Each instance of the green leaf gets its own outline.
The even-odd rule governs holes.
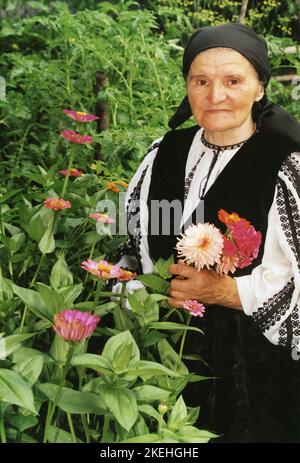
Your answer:
[[[20,334],[12,335],[5,337],[0,337],[0,360],[4,359],[11,354],[21,347],[21,343],[25,340],[35,335],[35,333],[31,333],[29,334]]]
[[[124,388],[118,388],[113,385],[106,384],[99,387],[99,393],[104,399],[106,404],[109,409],[113,414],[120,425],[128,431],[132,428],[136,421],[138,417],[138,409],[135,394],[131,390]]]
[[[110,374],[113,372],[111,363],[111,359],[99,355],[93,354],[82,354],[80,355],[73,355],[71,362],[72,366],[79,367],[83,367],[90,368],[98,372],[106,374]]]
[[[21,432],[25,432],[24,431],[37,425],[39,421],[38,418],[32,416],[28,416],[12,414],[13,415],[7,415],[6,417],[7,421]]]
[[[211,438],[215,438],[219,436],[217,435],[205,430],[202,430],[192,426],[187,425],[185,426],[184,426],[175,433],[176,437],[178,440],[178,442],[187,443],[205,443],[209,442]],[[167,430],[166,433],[167,435]]]
[[[46,254],[54,252],[55,248],[55,242],[53,234],[53,223],[50,222],[43,236],[39,242],[38,245],[39,250],[44,254]]]
[[[10,404],[14,404],[22,407],[36,415],[37,413],[34,404],[34,400],[32,391],[30,386],[19,374],[14,371],[2,368],[0,371],[0,401],[6,402]]]
[[[130,377],[132,376],[135,377],[139,376],[143,378],[145,376],[151,376],[156,375],[154,376],[167,375],[173,377],[179,377],[180,375],[176,372],[169,369],[158,363],[149,361],[132,361],[127,369],[123,371],[123,374]]]
[[[152,406],[147,404],[143,404],[138,406],[138,410],[146,415],[151,417],[155,419],[158,423],[160,423],[162,419],[162,417],[156,409]]]
[[[14,284],[12,284],[13,291],[32,312],[39,318],[46,319],[52,322],[52,314],[50,310],[48,310],[44,303],[43,299],[39,293],[35,291],[25,288],[20,287]]]
[[[187,374],[189,373],[187,368],[184,364],[180,359],[179,356],[175,350],[174,350],[166,339],[163,339],[158,345],[158,350],[162,364],[166,367],[173,370],[177,371],[182,374]]]
[[[68,307],[72,306],[77,297],[80,295],[83,289],[83,285],[81,282],[80,284],[74,285],[67,287],[58,289],[58,293],[63,296],[65,306]]]
[[[34,182],[38,183],[43,186],[46,186],[47,181],[46,180],[44,177],[44,176],[34,173],[30,172],[22,172],[24,173],[20,173],[19,176],[22,176],[34,181]]]
[[[64,431],[64,430],[57,427],[51,425],[49,428],[48,435],[48,442],[51,443],[57,443],[70,444],[74,443],[71,433]],[[82,443],[82,441],[77,437],[76,436],[77,443]]]
[[[128,366],[129,362],[132,357],[132,350],[133,348],[132,343],[126,343],[128,344],[121,345],[118,347],[114,354],[112,364],[114,371],[118,373],[119,372],[123,370]]]
[[[153,322],[146,326],[149,328],[155,329],[170,330],[179,330],[196,331],[202,334],[203,334],[203,331],[196,327],[193,327],[182,324],[171,322]]]
[[[169,284],[169,283],[159,276],[152,274],[149,274],[145,275],[140,275],[135,278],[140,281],[148,287],[159,293],[164,293],[168,290]]]
[[[104,410],[105,404],[100,395],[88,392],[75,391],[71,389],[63,387],[61,390],[61,394],[58,401],[58,407],[64,411],[68,413],[77,414],[81,414],[92,413],[98,415],[104,414]],[[49,400],[53,402],[55,398],[59,386],[55,384],[47,383],[38,385],[38,387],[41,391]]]
[[[29,358],[26,359],[14,366],[14,370],[16,371],[26,380],[32,385],[36,382],[40,375],[43,367],[43,357],[40,355],[36,355],[35,357]]]
[[[137,399],[139,401],[148,402],[159,401],[163,401],[168,399],[171,392],[167,390],[163,389],[150,385],[146,385],[138,387],[137,387],[132,390],[136,393]]]
[[[41,216],[37,216],[28,224],[24,224],[23,226],[25,230],[28,234],[34,241],[39,242],[42,238],[46,230],[46,229],[40,217]]]
[[[0,203],[6,203],[8,199],[9,199],[21,191],[23,190],[21,189],[15,189],[13,190],[12,190],[5,194],[0,196]]]
[[[102,356],[108,359],[113,362],[115,354],[120,346],[126,345],[131,346],[131,351],[130,362],[136,360],[140,360],[140,354],[139,349],[131,333],[127,329],[127,331],[121,333],[117,335],[111,337],[106,343],[102,352]]]
[[[62,296],[48,286],[42,283],[36,283],[36,286],[38,291],[42,297],[45,305],[49,310],[51,312],[52,316],[61,311],[64,310],[65,306],[64,300]]]
[[[164,339],[167,335],[159,332],[155,330],[151,330],[153,331],[148,332],[144,339],[143,344],[145,348],[152,346],[156,344],[157,344]]]
[[[70,286],[73,285],[73,276],[69,269],[64,257],[64,256],[61,255],[58,259],[56,263],[54,265],[51,271],[50,282],[52,287],[56,290],[62,287]]]
[[[173,431],[175,431],[179,429],[185,424],[186,424],[188,418],[186,405],[182,397],[183,396],[180,396],[175,404],[173,408],[170,416],[167,423],[169,429]]]
[[[161,258],[155,263],[154,268],[154,273],[158,274],[161,277],[165,279],[166,278],[168,278],[172,276],[168,271],[169,266],[174,263],[174,256],[172,255],[166,260],[165,260]]]

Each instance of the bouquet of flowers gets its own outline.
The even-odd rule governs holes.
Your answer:
[[[176,247],[179,256],[182,261],[190,265],[194,265],[198,271],[204,268],[213,269],[218,273],[222,275],[234,274],[237,268],[244,268],[250,265],[258,255],[262,237],[261,232],[257,231],[249,221],[241,217],[235,212],[229,213],[222,209],[218,213],[219,220],[227,226],[226,230],[224,234],[216,227],[209,223],[191,225],[181,236],[178,240]],[[197,315],[203,316],[204,308],[198,301],[188,300],[183,306],[196,315],[195,309],[202,307],[202,315],[198,313]]]

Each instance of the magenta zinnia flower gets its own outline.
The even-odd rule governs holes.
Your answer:
[[[56,333],[67,341],[78,342],[82,341],[91,336],[101,318],[93,315],[89,312],[84,312],[77,310],[73,309],[71,310],[65,310],[58,313],[54,316],[54,329]]]
[[[199,270],[206,266],[208,268],[216,263],[219,263],[223,247],[223,238],[221,232],[213,225],[208,223],[202,224],[200,223],[196,225],[191,225],[185,232],[179,240],[176,245],[179,257],[188,264],[192,264]]]
[[[89,217],[97,221],[98,222],[102,223],[106,223],[110,224],[114,223],[114,219],[106,214],[102,213],[100,213],[96,212],[89,215]]]
[[[77,111],[64,109],[63,112],[69,117],[74,120],[78,122],[88,122],[96,120],[100,119],[99,118],[98,116],[95,116],[91,114],[88,114],[84,112],[79,112]]]
[[[83,135],[71,130],[63,130],[60,134],[61,137],[71,142],[79,144],[88,144],[93,143],[93,139],[91,136],[87,135]]]
[[[61,198],[49,198],[44,201],[44,207],[51,209],[55,211],[62,210],[67,208],[71,208],[71,203]]]
[[[187,310],[188,310],[191,315],[196,316],[203,317],[204,315],[205,310],[205,306],[201,303],[196,300],[187,299],[189,300],[185,300],[184,303],[183,308]]]
[[[76,177],[84,175],[85,174],[81,171],[77,169],[73,168],[72,168],[68,171],[67,169],[60,170],[59,173],[63,175],[63,176],[67,176],[69,171],[69,175],[71,177]]]

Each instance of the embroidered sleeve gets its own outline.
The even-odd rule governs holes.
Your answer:
[[[125,206],[127,219],[128,235],[129,237],[126,242],[121,245],[117,253],[118,265],[137,271],[141,273],[141,267],[140,263],[142,258],[141,244],[142,238],[141,228],[140,207],[141,193],[146,174],[149,174],[152,168],[152,164],[161,141],[161,139],[153,141],[146,155],[130,182],[127,191],[125,202]]]
[[[236,278],[238,290],[244,311],[247,315],[251,315],[263,333],[272,343],[288,347],[294,352],[300,352],[300,198],[300,153],[292,153],[284,162],[278,175],[274,200],[268,216],[268,227],[262,263],[252,271],[251,275]]]

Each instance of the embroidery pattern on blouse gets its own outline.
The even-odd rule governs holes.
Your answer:
[[[133,255],[137,256],[140,261],[141,259],[140,246],[142,237],[141,236],[140,210],[140,196],[142,184],[147,171],[149,166],[147,166],[143,171],[139,180],[129,197],[126,210],[127,214],[127,219],[128,229],[131,229],[133,224],[133,231],[129,233],[130,248],[132,249]]]
[[[195,174],[195,172],[205,152],[202,152],[201,156],[200,157],[188,175],[185,180],[184,189],[184,201],[186,201],[190,188],[192,182]]]
[[[285,161],[282,165],[280,171],[281,172],[288,178],[300,197],[300,163],[296,156],[292,153]]]
[[[291,314],[284,323],[280,326],[279,331],[279,337],[278,344],[284,346],[291,346],[291,348],[298,347],[298,342],[300,335],[300,329],[299,310],[299,306],[296,304]]]
[[[223,146],[213,144],[207,141],[204,136],[204,129],[201,135],[201,141],[203,144],[205,146],[215,151],[219,151],[232,150],[238,148],[239,148],[249,139],[240,142],[236,144]],[[254,135],[253,133],[252,137]]]
[[[263,306],[258,308],[257,311],[253,312],[253,319],[257,324],[260,329],[264,332],[268,331],[271,327],[278,323],[290,308],[290,303],[294,289],[295,289],[293,276],[280,291],[263,303]],[[285,334],[283,329],[282,334],[281,344],[286,344],[286,338],[284,339]],[[283,327],[286,322],[282,324]]]
[[[277,208],[280,220],[281,226],[286,238],[288,244],[295,257],[299,269],[300,271],[300,217],[295,197],[292,194],[288,189],[284,181],[279,178],[277,184],[278,191],[276,201]]]

